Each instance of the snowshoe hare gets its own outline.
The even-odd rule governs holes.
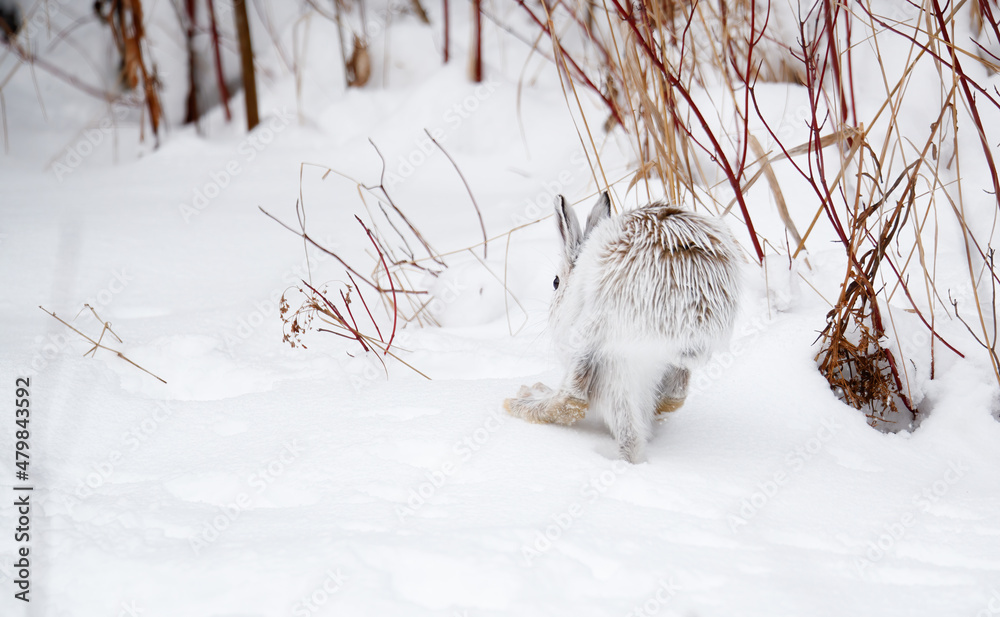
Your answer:
[[[611,217],[609,195],[604,192],[592,210],[583,229],[562,196],[556,197],[555,212],[564,252],[564,262],[555,280],[549,320],[553,338],[568,369],[561,388],[556,392],[541,384],[522,388],[517,397],[503,402],[508,413],[532,422],[570,424],[582,418],[589,407],[602,414],[619,447],[621,457],[630,462],[640,461],[656,415],[680,408],[686,397],[691,368],[703,362],[730,337],[739,302],[738,247],[721,221],[659,203]]]

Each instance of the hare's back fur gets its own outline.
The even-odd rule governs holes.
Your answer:
[[[717,342],[729,336],[737,306],[739,290],[736,246],[728,232],[717,220],[660,203],[654,204],[605,220],[592,231],[577,267],[590,272],[579,278],[593,283],[585,294],[608,331],[603,333],[612,338],[650,341],[656,339],[672,343],[693,360],[710,352]]]

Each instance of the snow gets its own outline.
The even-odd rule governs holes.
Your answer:
[[[310,77],[299,99],[294,78],[266,54],[261,128],[248,137],[241,130],[242,98],[234,98],[232,125],[214,109],[201,129],[173,127],[158,149],[138,142],[137,115],[117,130],[117,160],[109,135],[69,173],[59,176],[50,163],[79,139],[79,126],[108,111],[100,102],[85,102],[41,73],[48,123],[40,118],[30,76],[21,70],[5,89],[11,148],[0,168],[0,369],[11,397],[15,376],[31,376],[31,604],[16,600],[13,490],[0,498],[0,614],[57,616],[498,615],[986,616],[1000,613],[1000,463],[997,387],[988,363],[959,323],[940,315],[940,332],[967,353],[964,360],[938,346],[933,381],[918,353],[911,374],[924,418],[915,431],[886,434],[869,428],[862,414],[838,401],[816,368],[814,342],[844,271],[841,254],[817,240],[806,264],[771,254],[766,269],[745,265],[747,300],[730,347],[695,376],[689,401],[656,427],[643,465],[626,465],[600,419],[589,417],[573,427],[537,426],[506,416],[500,404],[523,384],[557,383],[561,375],[544,326],[559,243],[548,219],[480,249],[458,253],[433,288],[440,327],[405,327],[395,345],[430,381],[392,360],[387,371],[347,341],[316,333],[302,350],[283,344],[277,300],[300,277],[337,285],[345,276],[335,260],[309,249],[257,209],[294,222],[301,163],[311,161],[372,183],[380,170],[370,137],[399,178],[392,195],[440,252],[459,250],[482,240],[475,213],[453,166],[427,142],[423,129],[437,132],[473,190],[491,237],[546,215],[553,192],[588,205],[596,191],[553,68],[535,57],[521,92],[517,84],[527,50],[509,38],[489,49],[486,87],[468,83],[464,70],[466,6],[454,2],[453,63],[439,66],[440,35],[407,16],[391,15],[388,72],[376,71],[371,88],[343,92],[329,41],[333,30],[317,17],[309,38]],[[310,231],[330,247],[368,267],[370,244],[352,217],[363,212],[353,183],[308,167],[301,172]],[[39,308],[43,306],[92,336],[102,328],[84,306],[89,302],[123,340],[122,353],[168,382],[164,384],[108,352],[84,357],[89,345]],[[14,414],[7,411],[0,432],[1,491],[13,485]],[[747,195],[764,234],[784,237],[765,189]],[[901,303],[893,313],[904,345],[926,346],[925,333]],[[626,177],[630,159],[613,137],[601,154],[610,178]],[[948,286],[959,291],[964,256],[943,251],[938,260]],[[760,91],[780,109],[794,109],[803,91],[774,85]],[[273,17],[287,45],[294,20],[283,13]],[[807,224],[816,207],[807,199],[792,215]],[[586,112],[601,120],[597,102],[583,100]]]

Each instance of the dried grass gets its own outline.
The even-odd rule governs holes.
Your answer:
[[[89,311],[102,326],[101,331],[95,339],[60,317],[54,312],[40,306],[38,307],[92,345],[90,349],[82,355],[95,357],[98,349],[108,351],[120,359],[158,380],[162,383],[167,384],[165,380],[125,356],[122,352],[104,344],[104,336],[109,333],[119,344],[123,344],[123,340],[112,330],[110,322],[103,320],[92,306],[88,304],[84,304],[82,309],[77,313],[77,317],[85,311]]]

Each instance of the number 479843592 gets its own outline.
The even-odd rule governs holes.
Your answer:
[[[16,474],[18,480],[28,481],[29,450],[30,392],[30,378],[23,377],[16,379],[15,386],[16,423],[15,436],[15,465],[18,470]]]

